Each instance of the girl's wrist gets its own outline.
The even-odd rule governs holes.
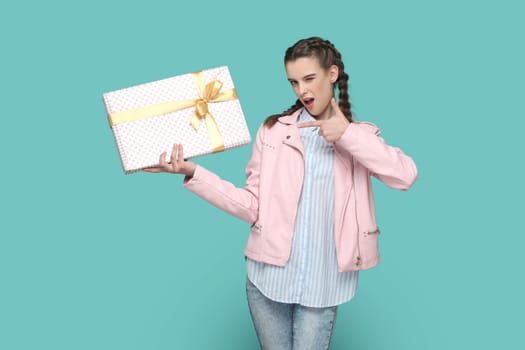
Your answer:
[[[189,168],[185,169],[184,174],[189,178],[193,177],[194,174],[196,169],[196,163],[190,162],[188,162],[188,167]]]

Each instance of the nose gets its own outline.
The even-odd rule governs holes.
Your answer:
[[[297,89],[298,95],[302,97],[303,96],[304,96],[306,92],[306,88],[304,84],[299,83]]]

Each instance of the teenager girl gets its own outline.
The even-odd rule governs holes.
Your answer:
[[[336,316],[337,306],[352,299],[355,293],[359,270],[372,268],[379,263],[378,234],[370,176],[374,176],[391,188],[406,190],[416,181],[417,171],[414,161],[398,148],[387,145],[379,135],[379,131],[373,124],[353,121],[348,92],[348,79],[340,53],[329,41],[316,37],[311,37],[297,42],[286,51],[284,60],[287,77],[298,99],[292,107],[280,114],[268,117],[257,133],[251,156],[246,168],[246,183],[244,188],[238,188],[197,164],[184,159],[182,144],[174,145],[170,163],[166,162],[164,152],[160,157],[160,168],[145,169],[151,172],[164,172],[184,174],[184,186],[217,207],[252,224],[245,252],[247,267],[246,291],[250,312],[262,349],[329,349]],[[333,98],[337,86],[339,94],[339,103]]]

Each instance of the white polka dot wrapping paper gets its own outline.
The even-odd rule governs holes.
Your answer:
[[[184,158],[191,158],[213,153],[219,150],[213,143],[213,129],[218,129],[221,149],[227,150],[249,144],[251,139],[241,105],[234,91],[234,86],[228,67],[223,66],[194,73],[190,73],[109,92],[103,94],[103,99],[125,174],[129,174],[148,167],[159,166],[159,157],[162,152],[167,152],[166,160],[169,161],[174,143],[181,143],[184,148]],[[229,93],[229,97],[208,100],[202,96],[208,85],[218,82],[215,86],[217,95],[223,96]],[[208,113],[207,118],[211,118],[216,128],[211,128],[209,123],[196,117],[196,110],[201,110],[198,101],[204,101],[204,107]],[[161,115],[154,107],[178,103],[190,100],[189,107],[185,106],[166,111],[161,108]],[[130,112],[142,112],[140,117],[129,117]],[[197,75],[202,81],[200,92],[196,79]],[[155,112],[150,116],[151,106]],[[117,118],[124,114],[126,118]],[[198,124],[192,126],[192,120]]]

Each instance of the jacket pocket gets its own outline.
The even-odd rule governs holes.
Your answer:
[[[360,249],[360,256],[363,264],[367,265],[372,264],[379,259],[379,244],[378,239],[380,231],[378,227],[372,227],[372,228],[360,231],[359,247]]]
[[[365,237],[371,235],[378,235],[380,234],[380,230],[379,227],[374,228],[369,230],[364,231],[363,234]]]

